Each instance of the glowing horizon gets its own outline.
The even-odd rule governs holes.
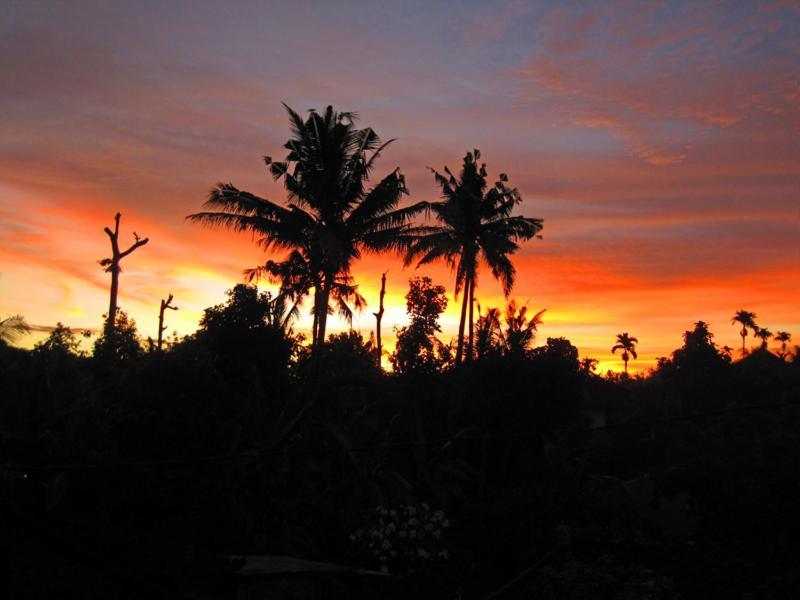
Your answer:
[[[609,352],[617,333],[628,332],[639,339],[639,359],[630,363],[630,371],[641,372],[682,344],[681,334],[699,320],[709,322],[717,343],[739,349],[742,341],[729,319],[741,308],[756,312],[761,325],[800,336],[800,121],[800,8],[789,2],[767,2],[742,5],[509,2],[487,7],[478,3],[461,15],[424,3],[372,3],[338,8],[300,2],[268,8],[247,2],[225,8],[212,3],[192,3],[191,20],[179,4],[13,4],[0,28],[0,76],[9,83],[0,93],[0,314],[20,314],[42,331],[60,321],[76,329],[99,329],[108,301],[108,277],[96,262],[110,251],[102,229],[122,212],[122,238],[130,241],[134,230],[151,242],[123,262],[119,305],[136,320],[142,337],[155,336],[159,300],[172,292],[180,310],[167,315],[168,332],[193,333],[204,308],[225,301],[224,291],[241,281],[241,271],[266,259],[247,236],[192,226],[183,217],[199,210],[211,185],[221,180],[279,202],[286,195],[264,170],[261,155],[280,156],[289,131],[281,100],[300,111],[327,106],[360,112],[360,125],[373,127],[384,139],[397,138],[377,164],[374,180],[399,165],[406,177],[413,201],[438,197],[428,166],[457,168],[466,150],[480,147],[491,177],[505,171],[524,199],[517,214],[544,218],[543,240],[529,241],[513,259],[519,274],[512,298],[546,312],[536,342],[563,336],[606,369],[622,370],[622,360]],[[393,328],[405,324],[405,294],[409,277],[426,275],[447,288],[450,302],[442,321],[445,342],[456,333],[459,306],[452,298],[453,276],[444,265],[404,270],[398,257],[368,255],[354,265],[354,275],[370,305],[353,323],[366,337],[373,328],[380,273],[389,271],[383,332],[386,347],[393,347]],[[482,266],[476,295],[483,307],[504,305],[499,286]],[[23,342],[28,347],[47,333],[40,331]],[[302,23],[308,36],[293,36]],[[306,316],[295,328],[309,329]],[[336,319],[330,332],[343,330]]]

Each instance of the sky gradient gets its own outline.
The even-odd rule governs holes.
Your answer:
[[[194,332],[203,308],[224,301],[224,291],[240,281],[242,269],[264,262],[263,254],[246,235],[206,230],[183,219],[199,209],[212,185],[221,180],[276,201],[286,196],[260,162],[263,155],[279,156],[289,133],[282,101],[300,111],[313,107],[355,111],[384,138],[397,138],[378,164],[376,179],[399,165],[406,177],[412,201],[438,198],[428,166],[457,168],[466,150],[480,147],[491,177],[505,171],[524,198],[519,214],[544,218],[543,239],[526,243],[514,260],[519,274],[513,297],[535,309],[548,308],[538,338],[565,336],[605,368],[621,369],[623,363],[609,353],[616,334],[625,331],[639,338],[640,357],[630,368],[643,370],[681,344],[681,334],[699,319],[709,322],[719,344],[741,347],[731,317],[740,307],[757,313],[760,325],[800,334],[800,5],[794,2],[553,2],[444,3],[414,2],[235,2],[18,2],[11,0],[0,22],[0,314],[22,314],[41,331],[26,341],[29,346],[59,320],[75,328],[98,328],[108,303],[108,276],[96,262],[110,253],[103,229],[121,211],[123,240],[132,242],[134,230],[151,242],[124,260],[119,304],[135,318],[143,336],[156,334],[159,299],[173,292],[179,311],[167,315],[169,331]],[[425,274],[452,290],[453,277],[445,266],[403,270],[401,260],[384,255],[366,257],[354,266],[361,292],[372,305],[353,324],[368,336],[381,272],[389,270],[383,336],[406,323],[404,298],[409,277]],[[502,304],[500,288],[483,267],[475,294],[483,307]],[[456,333],[458,305],[452,300],[443,321],[445,339]]]

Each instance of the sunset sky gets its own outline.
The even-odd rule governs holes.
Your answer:
[[[740,337],[729,319],[740,307],[755,312],[762,327],[789,330],[800,344],[800,2],[302,2],[38,2],[5,0],[0,31],[0,317],[20,313],[40,331],[24,340],[30,346],[58,321],[77,329],[99,327],[108,303],[108,278],[96,262],[110,253],[103,230],[120,210],[124,243],[133,242],[133,230],[151,240],[122,263],[120,305],[135,318],[143,336],[156,334],[159,299],[173,292],[179,311],[168,314],[169,331],[194,332],[203,308],[224,301],[224,291],[241,280],[241,271],[266,259],[247,235],[206,230],[183,219],[200,208],[211,186],[220,180],[277,201],[285,194],[266,172],[261,156],[279,156],[290,131],[281,101],[301,111],[330,104],[340,110],[354,110],[385,139],[397,138],[378,164],[377,178],[400,166],[414,200],[438,199],[428,166],[457,168],[466,150],[480,147],[491,177],[505,171],[524,198],[519,214],[544,218],[543,239],[527,242],[515,258],[519,277],[512,297],[534,309],[548,308],[537,342],[563,335],[605,368],[622,369],[621,361],[609,353],[616,334],[625,331],[639,338],[640,358],[630,368],[645,369],[680,345],[682,332],[701,319],[710,323],[718,343],[740,348]],[[384,336],[406,322],[404,296],[410,276],[426,274],[452,292],[453,277],[444,264],[414,272],[393,256],[368,256],[354,266],[361,292],[372,305],[353,324],[368,336],[381,272],[389,271]],[[475,293],[483,307],[502,304],[501,290],[484,267]],[[443,324],[445,340],[456,333],[458,313],[452,296]]]

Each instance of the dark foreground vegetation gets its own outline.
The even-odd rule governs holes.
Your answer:
[[[286,186],[287,203],[272,202],[222,182],[212,189],[204,212],[189,216],[193,222],[250,233],[266,249],[283,255],[246,272],[280,285],[276,298],[241,284],[230,291],[228,301],[206,310],[197,333],[184,339],[163,340],[166,310],[177,310],[172,294],[161,300],[157,340],[139,341],[135,324],[117,307],[122,259],[150,241],[139,237],[124,251],[120,245],[120,213],[107,233],[112,254],[99,263],[111,276],[108,316],[90,356],[70,329],[60,325],[31,352],[5,343],[28,328],[19,316],[0,321],[0,528],[3,598],[539,598],[678,599],[795,597],[799,582],[800,365],[787,348],[791,335],[756,326],[756,314],[740,309],[732,319],[741,329],[743,356],[749,330],[761,340],[761,348],[731,364],[731,348],[718,349],[706,324],[698,321],[684,336],[684,344],[645,378],[626,374],[639,340],[626,332],[616,336],[625,374],[600,378],[566,338],[533,343],[541,315],[511,301],[504,312],[476,302],[479,266],[485,267],[510,296],[516,275],[511,255],[544,228],[542,219],[513,215],[522,198],[503,173],[491,184],[478,150],[466,153],[459,174],[433,172],[442,200],[398,207],[408,190],[398,168],[370,187],[369,174],[386,145],[371,128],[356,129],[354,113],[310,112],[306,120],[287,107],[292,133],[284,162],[264,157],[271,175]],[[457,340],[443,343],[438,320],[448,301],[444,288],[425,277],[411,279],[407,300],[408,324],[398,330],[389,374],[381,368],[381,291],[375,344],[353,331],[330,335],[326,318],[336,310],[346,320],[365,305],[350,271],[365,252],[393,252],[411,266],[443,261],[455,271],[454,291],[462,296]],[[309,340],[294,334],[290,325],[309,296],[313,321]],[[781,344],[778,356],[766,348],[772,337]]]
[[[378,369],[372,344],[354,332],[331,335],[314,357],[287,325],[284,302],[238,285],[224,304],[208,309],[196,335],[145,352],[135,336],[135,326],[120,311],[113,339],[99,338],[92,356],[80,354],[73,332],[61,327],[31,352],[0,344],[0,536],[4,552],[2,586],[15,597],[148,598],[235,598],[244,556],[283,556],[357,567],[371,573],[311,574],[279,581],[268,595],[239,597],[372,598],[544,598],[791,598],[800,583],[800,516],[800,366],[763,348],[734,363],[716,347],[704,323],[685,333],[686,343],[646,378],[599,378],[566,339],[549,339],[538,347],[509,321],[477,320],[475,353],[456,368],[451,349],[435,339],[442,290],[419,278],[409,295],[410,326],[400,331],[394,374]]]

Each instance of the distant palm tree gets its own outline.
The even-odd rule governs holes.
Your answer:
[[[482,313],[480,303],[477,303],[479,317],[478,318],[475,325],[475,354],[478,359],[485,358],[491,353],[498,350],[501,333],[500,310],[497,308],[491,308],[487,309],[486,314]]]
[[[290,301],[292,306],[285,306],[288,311],[286,316],[287,322],[299,317],[302,302],[313,288],[315,292],[315,307],[320,305],[320,280],[310,264],[300,251],[294,250],[281,262],[270,260],[263,265],[244,271],[245,278],[249,284],[265,276],[271,281],[280,283],[279,297],[281,302]],[[358,292],[352,277],[348,274],[339,274],[333,278],[330,288],[330,298],[334,303],[340,315],[348,322],[352,322],[353,314],[348,303],[352,303],[356,310],[362,310],[366,305],[366,301]],[[312,340],[317,340],[319,331],[319,315],[316,310],[312,310],[313,317],[312,332]],[[323,332],[321,341],[325,341]]]
[[[498,181],[489,187],[485,164],[479,164],[480,153],[477,149],[465,155],[460,175],[456,178],[446,166],[443,175],[431,168],[436,181],[442,191],[442,200],[428,204],[429,211],[433,212],[438,224],[427,228],[412,242],[406,254],[406,266],[418,260],[417,267],[443,258],[456,272],[455,295],[463,290],[463,295],[457,345],[456,364],[460,363],[464,355],[471,359],[474,338],[473,319],[474,289],[477,283],[479,260],[483,259],[496,279],[500,279],[505,296],[509,295],[513,287],[515,276],[515,269],[509,257],[519,248],[518,242],[531,239],[539,233],[544,225],[542,219],[510,215],[515,207],[522,200],[517,189],[507,187],[508,176],[500,174]],[[464,333],[468,307],[469,339],[466,354],[464,350]]]
[[[741,324],[742,328],[740,334],[742,338],[742,356],[746,356],[746,348],[745,341],[747,334],[747,328],[751,329],[755,335],[758,329],[758,327],[755,322],[757,315],[753,312],[742,310],[737,311],[732,319],[732,324]]]
[[[284,146],[289,152],[282,163],[267,156],[264,160],[274,178],[282,180],[288,193],[288,203],[282,205],[238,189],[230,183],[220,183],[211,190],[206,206],[211,210],[191,215],[186,218],[206,225],[250,232],[258,237],[258,243],[267,250],[289,251],[291,256],[281,263],[267,263],[265,271],[281,281],[282,291],[291,294],[295,302],[314,289],[314,329],[311,351],[315,351],[324,343],[331,298],[336,301],[340,314],[347,319],[353,315],[347,302],[353,301],[357,307],[362,301],[350,273],[352,264],[364,251],[375,252],[405,250],[414,232],[409,220],[427,208],[426,202],[403,208],[397,208],[399,200],[408,193],[403,175],[396,169],[371,188],[367,187],[370,174],[380,154],[392,140],[383,143],[372,128],[356,129],[356,113],[335,111],[329,106],[321,113],[311,109],[306,120],[284,104],[289,116],[292,136]]]
[[[628,362],[632,356],[633,359],[638,358],[635,347],[638,342],[637,338],[631,336],[627,333],[622,333],[617,335],[617,344],[612,347],[612,353],[616,353],[617,350],[622,350],[622,358],[624,362],[624,369],[626,376],[628,372]]]
[[[762,340],[761,345],[761,349],[766,349],[768,341],[773,336],[772,332],[765,328],[761,328],[759,327],[755,333],[755,337],[757,337]]]
[[[786,349],[787,343],[791,341],[791,334],[785,331],[777,331],[774,335],[774,340],[781,343],[781,349],[780,356],[783,360],[787,355]]]
[[[527,306],[518,307],[513,299],[507,306],[505,320],[506,328],[502,335],[503,350],[506,355],[513,356],[523,355],[529,350],[546,309],[541,310],[533,315],[529,316],[527,310]]]
[[[4,342],[9,344],[14,342],[23,335],[30,333],[31,328],[22,315],[14,315],[0,320],[0,342]]]
[[[580,371],[586,375],[590,375],[595,372],[598,366],[598,360],[594,358],[586,357],[580,360]]]

